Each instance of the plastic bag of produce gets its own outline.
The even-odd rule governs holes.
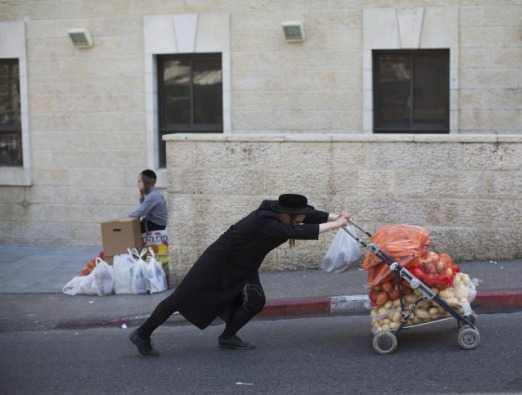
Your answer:
[[[469,306],[475,299],[477,292],[476,288],[478,284],[478,279],[471,279],[466,273],[457,273],[455,277],[453,287],[448,288],[440,291],[440,296],[451,306],[465,310],[466,314],[469,314]]]
[[[153,250],[149,248],[147,249],[143,249],[140,253],[136,250],[130,250],[129,253],[133,261],[131,269],[131,293],[137,294],[154,293],[162,292],[167,289],[167,282],[166,275],[162,267],[161,263],[157,260]]]
[[[146,264],[141,258],[137,258],[134,263],[131,270],[131,293],[136,294],[146,294],[148,291],[146,273]]]
[[[114,256],[113,263],[113,267],[115,291],[116,294],[129,294],[133,293],[132,286],[133,266],[137,265],[134,259],[130,253],[125,254],[121,254]]]
[[[375,334],[382,331],[393,331],[398,329],[400,324],[401,318],[400,301],[398,300],[386,302],[383,306],[379,307],[374,307],[371,312],[372,324],[372,333]]]
[[[76,276],[66,284],[63,288],[63,293],[72,296],[80,294],[89,295],[97,295],[97,290],[94,284],[94,276],[91,272],[91,274],[84,276]]]
[[[392,278],[380,284],[375,286],[371,287],[369,291],[369,298],[372,305],[379,307],[383,305],[387,302],[396,300],[400,298],[400,293],[399,288],[394,279]],[[402,280],[400,289],[403,294],[408,294],[412,292],[406,282]]]
[[[351,264],[355,262],[362,257],[363,251],[359,243],[349,236],[345,231],[341,229],[337,233],[332,242],[322,262],[321,267],[325,272],[334,272],[338,273],[347,270]],[[356,230],[352,227],[348,227],[354,234]]]
[[[149,255],[146,261],[144,268],[144,273],[147,283],[147,288],[150,293],[157,293],[165,291],[168,288],[166,274],[163,269],[162,265],[157,259],[152,249],[149,249]]]
[[[113,268],[100,258],[96,258],[96,265],[92,271],[87,275],[76,276],[63,287],[63,293],[71,296],[79,294],[102,296],[112,294],[114,289]]]
[[[112,294],[114,290],[113,268],[107,263],[100,258],[96,258],[96,266],[92,272],[94,275],[94,282],[99,296],[108,295]]]
[[[160,263],[167,278],[168,277],[170,260],[168,232],[165,230],[157,230],[155,231],[149,231],[143,234],[144,242],[150,253],[150,247],[153,251],[155,256],[156,261]]]
[[[372,242],[376,244],[386,253],[391,256],[402,265],[406,265],[411,262],[427,256],[428,252],[428,248],[431,243],[428,231],[424,228],[412,225],[401,224],[397,225],[385,225],[379,228],[372,238]],[[378,257],[368,252],[363,263],[363,268],[368,271],[368,285],[373,286],[379,284],[390,278],[390,272],[387,264],[383,263]]]

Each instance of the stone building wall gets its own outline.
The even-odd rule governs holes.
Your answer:
[[[388,223],[406,223],[426,226],[431,230],[434,248],[448,253],[457,260],[511,259],[522,255],[522,215],[522,137],[468,135],[446,136],[398,136],[392,137],[360,135],[346,136],[315,136],[271,137],[250,135],[222,137],[171,136],[168,142],[169,176],[169,201],[171,205],[170,236],[176,243],[172,252],[175,274],[182,275],[204,249],[232,224],[259,206],[263,198],[275,198],[284,191],[304,193],[315,207],[333,212],[346,209],[355,221],[372,232],[380,225]],[[268,270],[318,267],[333,234],[320,235],[320,241],[298,241],[294,250],[285,245],[272,252],[263,267]]]
[[[314,134],[320,156],[329,149],[339,152],[355,144],[326,144],[320,140],[326,134],[346,135],[372,134],[364,129],[365,113],[372,109],[365,102],[368,74],[364,67],[365,37],[371,25],[364,17],[368,12],[389,13],[392,7],[400,20],[404,10],[422,10],[425,20],[420,41],[451,29],[458,51],[452,93],[452,119],[458,119],[457,127],[451,134],[522,135],[522,42],[521,31],[522,3],[517,0],[301,0],[294,1],[272,0],[50,0],[45,1],[15,0],[0,3],[0,21],[20,21],[24,23],[27,70],[28,134],[30,138],[31,178],[29,185],[0,184],[0,242],[54,245],[92,245],[100,242],[99,221],[127,215],[137,201],[136,174],[145,167],[153,167],[157,159],[149,145],[155,138],[147,125],[147,66],[145,59],[144,18],[150,16],[225,14],[229,16],[230,54],[230,136],[247,134],[276,135]],[[254,188],[255,195],[229,218],[240,216],[264,195],[276,196],[280,191],[308,187],[310,177],[320,188],[310,195],[320,205],[341,207],[328,200],[324,179],[336,179],[336,173],[326,174],[323,167],[319,176],[306,172],[297,178],[281,177],[268,189]],[[354,173],[345,173],[346,181],[339,180],[331,200],[354,192],[346,189],[354,176],[359,190],[374,191],[365,185],[376,182],[373,171],[379,175],[387,169],[370,168],[370,163]],[[303,44],[290,44],[284,41],[280,24],[283,20],[303,20],[307,37]],[[231,178],[224,167],[216,168],[212,185],[242,190],[256,173],[255,165],[250,172],[241,173],[226,186],[220,180]],[[73,47],[66,33],[69,28],[88,28],[96,42],[92,49],[80,50]],[[180,175],[177,159],[170,154],[169,179],[165,170],[160,170],[161,186],[175,188]],[[170,208],[172,219],[190,215],[177,207],[187,207],[190,196],[185,190],[177,199],[171,190]],[[451,15],[452,26],[439,25],[437,16]],[[360,151],[365,152],[381,145],[360,141]],[[299,152],[303,146],[285,143],[274,146]],[[429,187],[424,192],[419,186],[416,192],[434,204]],[[513,184],[516,190],[518,181],[504,178],[490,183]],[[252,155],[260,155],[267,145],[263,142],[258,149],[251,147]],[[233,156],[223,158],[231,170],[236,170]],[[0,167],[0,180],[11,170]],[[328,162],[334,172],[346,171]],[[187,248],[174,238],[174,247]],[[202,230],[202,234],[213,234],[214,228]],[[380,194],[371,200],[379,203],[383,199]],[[215,158],[199,157],[202,163]],[[194,203],[203,197],[193,195]],[[486,145],[486,151],[497,145]]]

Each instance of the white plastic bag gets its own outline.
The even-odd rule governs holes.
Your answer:
[[[473,279],[472,279],[469,285],[468,302],[471,303],[475,300],[477,293],[477,288],[480,282],[480,280],[476,278],[475,278]]]
[[[146,264],[141,257],[137,257],[139,258],[135,258],[135,263],[132,268],[131,281],[131,292],[134,294],[144,294],[148,292],[148,282],[146,276]]]
[[[96,266],[92,272],[94,275],[94,282],[97,292],[97,293],[100,296],[113,294],[114,289],[113,268],[107,263],[100,258],[96,258]]]
[[[92,272],[86,276],[76,276],[66,284],[63,288],[63,293],[69,295],[73,296],[79,294],[92,295],[96,295],[97,292],[94,281],[94,275]]]
[[[132,288],[133,266],[136,264],[134,259],[131,254],[122,254],[114,256],[113,265],[114,288],[116,294],[129,294],[133,293]]]
[[[322,262],[321,267],[324,271],[338,273],[348,269],[351,264],[361,258],[363,251],[359,243],[349,236],[345,231],[341,229],[337,233],[332,242]],[[355,233],[355,229],[352,227],[347,227],[351,232]]]
[[[100,258],[96,258],[96,266],[88,276],[76,276],[63,287],[63,292],[68,295],[74,295],[81,294],[102,296],[112,294],[114,288],[113,271],[112,267]]]
[[[145,277],[147,280],[147,287],[150,293],[157,293],[165,291],[167,288],[167,280],[166,275],[162,267],[161,263],[157,260],[153,250],[149,247],[149,256],[145,265]]]

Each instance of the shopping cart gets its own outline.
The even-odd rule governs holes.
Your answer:
[[[394,352],[398,346],[398,335],[402,330],[453,319],[457,320],[458,328],[457,344],[464,350],[475,349],[480,343],[480,334],[476,324],[476,317],[469,305],[463,307],[462,313],[453,308],[440,297],[437,292],[411,273],[408,269],[402,266],[392,257],[387,254],[376,244],[371,241],[372,235],[350,220],[354,228],[343,227],[343,230],[352,238],[368,251],[378,257],[383,263],[387,264],[390,270],[394,275],[399,290],[401,318],[397,329],[378,332],[374,335],[372,343],[374,350],[380,354],[388,354]],[[416,306],[423,301],[432,301],[451,316],[417,324],[409,324],[408,320],[415,312]],[[404,293],[401,287],[401,279],[407,282],[418,298],[409,308],[405,307]]]

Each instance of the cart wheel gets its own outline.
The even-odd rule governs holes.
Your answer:
[[[398,345],[398,341],[396,335],[391,332],[383,332],[376,334],[373,338],[372,344],[375,351],[380,354],[388,354],[392,353],[397,349]]]
[[[480,334],[478,330],[467,326],[465,326],[459,329],[458,336],[458,344],[461,348],[466,350],[475,349],[480,343]]]
[[[468,316],[465,316],[471,324],[475,326],[477,321],[477,318],[475,314],[472,314]],[[458,328],[466,327],[467,326],[466,324],[462,324],[459,320],[458,323]]]

